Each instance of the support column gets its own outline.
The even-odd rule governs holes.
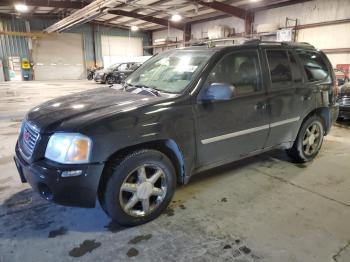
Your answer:
[[[246,13],[245,24],[245,31],[246,35],[249,35],[253,33],[253,28],[252,28],[254,21],[254,13],[248,12]]]
[[[185,25],[184,23],[183,37],[183,41],[186,42],[190,41],[191,39],[191,25],[190,23],[186,23]],[[185,44],[185,46],[188,46],[188,44]]]

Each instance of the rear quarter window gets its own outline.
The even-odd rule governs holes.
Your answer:
[[[297,50],[296,52],[300,59],[306,74],[308,81],[311,82],[320,81],[325,79],[330,75],[328,67],[321,54],[317,52],[311,51],[301,50]]]

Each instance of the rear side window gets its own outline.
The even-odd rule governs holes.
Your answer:
[[[288,57],[287,52],[283,50],[267,50],[266,52],[269,65],[270,72],[272,85],[276,87],[280,87],[280,83],[281,84],[291,83],[293,79],[292,78],[292,73]]]
[[[312,51],[298,50],[297,53],[300,58],[307,76],[309,82],[310,81],[311,82],[323,80],[327,78],[329,74],[328,69],[328,68],[322,57],[320,53],[314,52]]]

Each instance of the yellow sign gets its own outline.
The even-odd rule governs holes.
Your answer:
[[[22,69],[30,69],[31,67],[31,66],[28,60],[24,59],[22,61]]]

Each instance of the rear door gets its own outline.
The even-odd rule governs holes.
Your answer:
[[[273,48],[265,48],[265,57],[270,77],[268,91],[268,104],[270,115],[270,133],[265,147],[271,147],[290,142],[294,140],[298,132],[304,116],[315,107],[315,101],[312,90],[304,79],[303,72],[298,59],[293,49]]]

